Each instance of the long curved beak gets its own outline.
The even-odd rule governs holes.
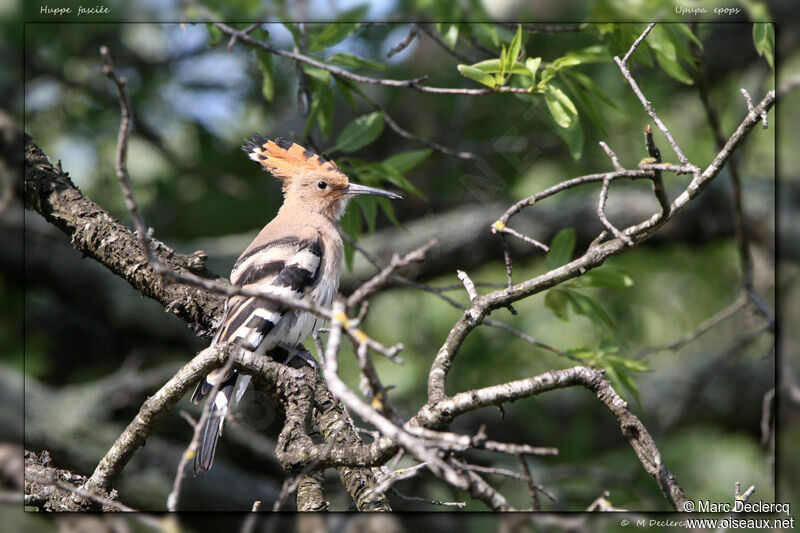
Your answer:
[[[402,199],[403,197],[399,194],[372,187],[351,183],[347,188],[342,191],[345,194],[353,194],[351,195],[366,194],[375,195],[387,197],[393,199]]]

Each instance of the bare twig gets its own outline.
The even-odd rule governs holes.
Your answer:
[[[541,506],[538,499],[536,484],[535,484],[526,460],[523,455],[517,455],[518,462],[520,465],[520,469],[522,473],[522,476],[528,488],[531,502],[531,509],[535,511],[541,511]]]
[[[631,56],[636,50],[643,41],[654,27],[655,27],[656,23],[650,23],[640,35],[634,42],[629,49],[623,58],[621,62],[623,67],[627,67],[627,64]]]
[[[749,112],[753,112],[754,110],[753,104],[750,95],[745,88],[740,88],[740,91],[743,95],[746,101],[747,108]],[[766,129],[768,128],[768,122],[766,110],[760,113],[760,115],[762,120],[763,128]]]
[[[417,32],[416,27],[412,25],[406,37],[390,50],[387,54],[387,58],[390,58],[407,48],[413,40],[417,36]]]
[[[124,194],[126,206],[132,217],[142,245],[143,253],[148,263],[155,265],[159,264],[157,259],[152,253],[147,229],[139,212],[137,204],[133,194],[127,168],[127,146],[132,116],[130,101],[126,88],[126,79],[118,76],[114,68],[110,52],[106,46],[102,46],[100,52],[105,64],[102,71],[118,88],[121,113],[121,121],[118,133],[116,157],[116,173]]]
[[[600,140],[599,144],[611,160],[615,171],[622,171],[625,169],[621,165],[616,155],[606,143]]]
[[[512,236],[525,242],[533,245],[541,249],[545,252],[549,252],[549,247],[546,245],[526,235],[522,234],[510,227],[502,223],[495,222],[492,226],[491,229],[493,233],[504,233]]]
[[[748,304],[749,300],[746,292],[740,292],[736,300],[692,330],[680,338],[667,345],[658,346],[649,348],[638,353],[636,358],[640,358],[650,354],[665,351],[674,351],[683,347],[728,318],[734,315]]]
[[[259,23],[254,23],[241,30],[241,34],[246,35],[250,33],[254,30],[260,27],[264,23],[258,22]],[[238,34],[236,35],[232,35],[227,45],[227,50],[231,50],[235,44],[238,38]]]
[[[476,62],[475,60],[464,55],[455,50],[455,48],[450,48],[439,35],[427,28],[425,24],[417,23],[413,26],[418,30],[424,33],[441,48],[446,52],[463,63],[472,64]]]
[[[501,23],[500,26],[516,30],[519,25],[527,32],[533,34],[550,34],[581,31],[585,28],[581,25],[575,26],[545,25],[521,24],[521,25],[510,23]]]
[[[442,290],[461,289],[463,284],[449,286],[437,288],[418,282],[410,280],[398,274],[394,274],[394,278],[396,282],[402,285],[412,287],[427,292],[436,296],[443,300],[452,306],[463,311],[467,309],[467,307],[457,302],[446,295],[442,294]],[[485,318],[483,323],[488,326],[502,329],[535,346],[550,351],[559,355],[564,355],[563,351],[540,341],[502,322],[489,318]],[[351,245],[369,261],[376,269],[380,270],[384,267],[376,258],[345,233],[341,233],[343,239]],[[582,362],[579,358],[573,358],[577,362]],[[490,286],[487,284],[481,284],[481,286]]]
[[[478,161],[482,159],[478,154],[472,152],[455,150],[436,142],[428,140],[413,133],[402,127],[386,110],[382,105],[373,103],[373,107],[382,113],[385,121],[393,131],[402,137],[409,140],[422,144],[442,153],[448,155],[461,159]]]
[[[418,262],[423,261],[426,253],[436,244],[437,240],[433,239],[423,245],[401,257],[395,254],[388,265],[372,278],[360,286],[347,300],[347,308],[353,308],[382,287],[391,282],[396,272],[414,262]]]
[[[403,80],[377,78],[356,74],[341,68],[324,63],[313,58],[299,53],[286,51],[276,47],[269,43],[255,39],[232,27],[220,22],[213,22],[214,26],[227,35],[236,36],[239,41],[257,47],[270,53],[325,70],[338,77],[359,83],[399,88],[410,88],[419,92],[433,94],[468,95],[476,96],[500,93],[529,93],[530,89],[506,86],[494,88],[480,89],[434,87],[421,84],[427,79],[427,76]]]
[[[450,507],[463,508],[467,506],[465,502],[452,501],[450,502],[416,496],[410,496],[399,492],[396,488],[392,487],[391,490],[393,494],[405,500],[430,504],[430,505],[434,505],[446,507]]]
[[[194,459],[197,453],[205,426],[211,415],[211,409],[214,404],[214,399],[219,391],[222,381],[213,385],[209,397],[212,401],[206,401],[199,419],[194,426],[192,439],[182,455],[174,477],[172,489],[167,498],[166,505],[169,512],[176,512],[187,464]],[[233,368],[234,358],[228,358],[222,374],[226,374]],[[225,417],[228,413],[220,413],[220,416]]]
[[[602,495],[595,500],[587,507],[586,512],[623,512],[628,511],[625,509],[614,507],[608,499],[610,496],[610,492],[607,490],[605,490]]]
[[[631,247],[634,246],[634,241],[627,235],[618,230],[607,218],[605,214],[605,207],[607,200],[611,178],[609,177],[604,179],[599,196],[597,211],[597,214],[604,226],[616,237],[621,239],[626,245]]]
[[[474,283],[464,271],[457,270],[457,276],[462,282],[468,294],[469,298],[471,302],[475,300],[478,296],[478,294]]]
[[[223,359],[229,355],[227,345],[217,345],[204,350],[182,368],[158,391],[143,403],[138,414],[118,438],[98,465],[87,483],[89,490],[97,489],[105,491],[110,489],[115,479],[152,431],[155,424],[167,410],[174,406],[186,392],[211,370],[221,365]]]
[[[616,55],[613,59],[617,64],[623,76],[628,82],[634,92],[642,104],[646,112],[666,137],[670,145],[680,161],[684,165],[690,165],[689,160],[683,153],[674,139],[671,133],[657,115],[653,106],[646,98],[631,75],[627,67],[628,60],[655,25],[655,23],[650,23],[644,31],[634,42],[621,61]]]

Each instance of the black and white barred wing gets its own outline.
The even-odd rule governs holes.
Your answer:
[[[231,275],[231,282],[235,285],[258,289],[277,295],[303,298],[319,280],[321,271],[322,247],[320,240],[301,240],[293,238],[286,238],[252,247],[242,255],[235,265]],[[257,298],[236,295],[228,300],[222,324],[214,338],[214,342],[230,342],[261,356],[279,344],[296,345],[311,333],[316,322],[315,317],[307,313],[287,308],[279,303]],[[199,401],[208,394],[215,383],[222,383],[230,378],[230,373],[223,375],[220,370],[211,373],[195,392],[192,401]]]

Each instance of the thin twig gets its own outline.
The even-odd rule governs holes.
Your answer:
[[[448,502],[434,499],[416,496],[411,496],[403,494],[393,487],[391,490],[393,494],[405,500],[430,504],[431,505],[461,508],[467,507],[465,502],[452,501]]]
[[[613,59],[617,64],[623,76],[628,82],[634,92],[642,104],[646,112],[665,136],[683,166],[691,164],[688,159],[684,154],[668,129],[660,119],[656,113],[652,103],[648,101],[635,81],[627,67],[628,60],[638,47],[650,31],[656,24],[651,22],[644,31],[634,42],[621,61],[617,55]]]
[[[213,22],[214,26],[227,35],[236,35],[238,40],[279,56],[285,57],[294,61],[301,62],[325,70],[338,77],[360,83],[399,88],[410,88],[419,92],[433,94],[466,95],[476,96],[503,93],[514,93],[525,94],[530,92],[530,89],[506,86],[483,89],[454,88],[427,86],[422,84],[427,78],[427,76],[404,80],[375,78],[354,73],[338,67],[327,64],[305,55],[280,49],[269,43],[255,39],[232,27],[220,22]]]
[[[347,308],[353,308],[379,289],[391,282],[396,272],[414,262],[419,262],[423,261],[427,252],[437,243],[436,239],[431,239],[423,245],[401,257],[396,254],[393,256],[389,264],[369,280],[364,283],[347,298]]]
[[[213,386],[209,396],[209,401],[206,401],[199,419],[194,426],[192,439],[183,454],[177,468],[173,482],[172,489],[167,498],[166,506],[169,512],[176,512],[186,468],[187,463],[196,457],[205,426],[211,416],[211,409],[214,404],[214,400],[221,387],[223,379]],[[236,358],[230,357],[223,368],[222,373],[226,376],[232,369]],[[225,417],[228,413],[220,413],[218,416]]]
[[[428,140],[413,133],[402,127],[386,110],[384,106],[373,103],[373,106],[382,113],[385,121],[393,131],[404,138],[424,145],[429,147],[444,154],[466,160],[473,160],[477,161],[482,160],[481,156],[475,153],[467,151],[461,151],[455,150],[436,142]]]
[[[538,501],[537,489],[531,473],[524,455],[516,455],[521,468],[522,476],[528,488],[532,511],[542,511],[541,506],[539,500]]]
[[[115,166],[117,176],[124,194],[126,206],[132,217],[143,249],[143,253],[148,263],[155,265],[159,262],[152,253],[147,229],[139,212],[137,204],[133,194],[127,168],[127,147],[132,117],[132,110],[126,88],[126,79],[118,76],[114,69],[112,60],[109,50],[106,46],[101,46],[100,52],[105,64],[102,71],[118,88],[121,113],[121,120],[118,134]]]
[[[650,23],[645,29],[642,33],[634,42],[623,58],[621,63],[623,67],[627,67],[627,64],[631,56],[636,50],[643,41],[654,27],[655,27],[656,23]]]
[[[550,34],[583,31],[584,27],[580,25],[576,26],[544,25],[521,24],[521,25],[510,23],[502,23],[498,25],[508,28],[516,30],[519,25],[527,32],[533,34]]]
[[[749,300],[747,296],[744,292],[740,292],[736,300],[692,330],[680,338],[669,344],[648,348],[638,353],[636,357],[640,358],[650,354],[666,351],[676,351],[716,326],[742,309],[747,305]]]
[[[425,34],[441,48],[446,52],[463,63],[472,64],[476,62],[475,60],[464,55],[455,50],[455,48],[451,48],[439,35],[429,29],[423,24],[415,22],[414,27]]]
[[[751,98],[747,90],[743,87],[739,89],[743,95],[746,101],[747,108],[750,113],[754,111],[753,103]],[[766,110],[760,114],[762,121],[763,129],[768,129],[768,122]]]
[[[396,273],[394,278],[397,283],[406,286],[415,288],[427,292],[436,296],[455,308],[463,311],[468,308],[442,293],[443,290],[458,289],[462,288],[464,284],[435,288],[426,284],[410,280]],[[563,351],[540,341],[502,322],[489,318],[485,318],[483,323],[488,326],[502,329],[535,346],[550,351],[559,355],[564,355]],[[349,236],[345,233],[341,233],[343,239],[351,245],[360,253],[377,269],[380,270],[384,267],[377,259]],[[571,358],[578,362],[583,362],[578,358]],[[481,284],[481,286],[489,286],[489,284]]]
[[[387,53],[387,58],[390,58],[407,48],[413,40],[417,35],[417,31],[414,25],[412,25],[407,36]]]
[[[622,232],[613,225],[607,218],[605,212],[605,207],[608,195],[611,179],[610,177],[603,180],[603,182],[599,196],[597,210],[597,214],[604,226],[616,237],[621,239],[626,245],[631,247],[634,246],[634,242],[631,237]]]
[[[468,294],[469,298],[471,302],[475,300],[478,296],[478,294],[474,283],[464,271],[457,270],[457,276],[462,282]]]

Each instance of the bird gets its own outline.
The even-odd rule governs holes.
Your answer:
[[[249,158],[282,182],[283,202],[277,214],[260,232],[235,262],[229,279],[234,286],[255,288],[309,300],[324,308],[329,309],[338,291],[344,245],[335,225],[345,211],[348,201],[356,195],[374,195],[397,199],[403,198],[400,194],[350,182],[348,176],[332,161],[285,138],[270,140],[254,133],[251,140],[245,139],[242,149]],[[316,328],[318,316],[262,299],[238,295],[227,298],[221,323],[212,339],[212,345],[227,342],[260,356],[285,353],[303,341]],[[217,392],[213,398],[194,460],[194,474],[211,469],[218,440],[222,432],[225,416],[232,404],[232,397],[240,398],[249,381],[249,376],[239,376],[237,372],[220,368],[209,373],[197,386],[190,400],[196,404],[205,399],[217,385]]]

